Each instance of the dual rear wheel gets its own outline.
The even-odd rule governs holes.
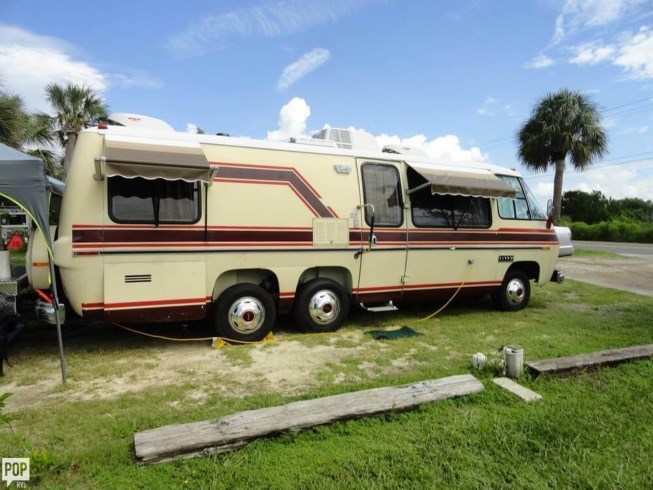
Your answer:
[[[253,342],[261,340],[269,334],[275,322],[277,311],[271,293],[256,284],[239,284],[230,287],[221,294],[213,308],[213,323],[219,337],[244,342]],[[293,314],[300,327],[306,332],[327,332],[337,330],[347,317],[349,309],[349,298],[345,290],[335,281],[328,279],[313,279],[302,285],[299,290],[294,302]]]

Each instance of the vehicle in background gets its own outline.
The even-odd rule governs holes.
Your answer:
[[[572,240],[572,234],[570,228],[562,226],[554,226],[555,230],[558,240],[560,244],[559,253],[559,257],[565,256],[569,256],[573,255],[574,251]]]

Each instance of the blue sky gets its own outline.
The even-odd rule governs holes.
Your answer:
[[[599,190],[608,196],[653,198],[653,0],[451,0],[447,1],[387,0],[197,0],[193,2],[143,0],[102,2],[77,1],[1,0],[0,5],[0,76],[5,90],[22,95],[30,108],[48,110],[42,94],[45,83],[69,81],[89,84],[103,96],[113,112],[134,112],[161,118],[182,132],[200,126],[208,132],[227,132],[233,135],[277,139],[310,134],[326,125],[364,129],[383,142],[403,142],[423,147],[437,161],[479,160],[525,171],[516,158],[515,134],[540,96],[563,87],[586,92],[601,109],[610,139],[610,154],[590,171],[579,174],[567,171],[564,189]],[[552,195],[552,173],[529,176],[530,185],[543,200]]]

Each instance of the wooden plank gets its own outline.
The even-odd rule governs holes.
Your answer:
[[[494,383],[504,389],[517,396],[525,402],[528,403],[543,399],[541,395],[523,386],[522,386],[510,379],[505,377],[500,378],[494,378],[493,381]]]
[[[608,365],[614,365],[625,362],[636,360],[645,359],[653,357],[653,344],[636,346],[601,351],[573,356],[541,360],[526,363],[526,366],[537,375],[551,373],[558,373],[567,372],[578,369],[591,368]]]
[[[483,385],[473,376],[468,374],[454,376],[395,387],[385,387],[290,403],[282,406],[245,411],[226,416],[220,419],[186,424],[171,425],[136,433],[134,437],[135,455],[138,462],[151,463],[215,452],[226,452],[242,446],[255,439],[290,431],[296,431],[341,420],[345,420],[395,411],[407,410],[423,404],[483,391]]]

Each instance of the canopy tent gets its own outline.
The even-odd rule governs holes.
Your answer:
[[[44,170],[44,165],[40,159],[26,154],[0,143],[0,196],[13,202],[24,210],[36,224],[44,236],[51,256],[52,253],[49,230],[49,215],[47,194],[50,184]]]
[[[0,143],[0,196],[14,203],[23,209],[30,217],[43,235],[48,248],[51,278],[55,278],[52,245],[50,238],[49,223],[48,190],[53,187],[45,172],[44,165],[40,159],[26,154]],[[52,280],[52,290],[54,295],[53,302],[57,327],[62,376],[63,382],[66,381],[65,363],[59,315],[59,301],[56,288],[56,281]]]

